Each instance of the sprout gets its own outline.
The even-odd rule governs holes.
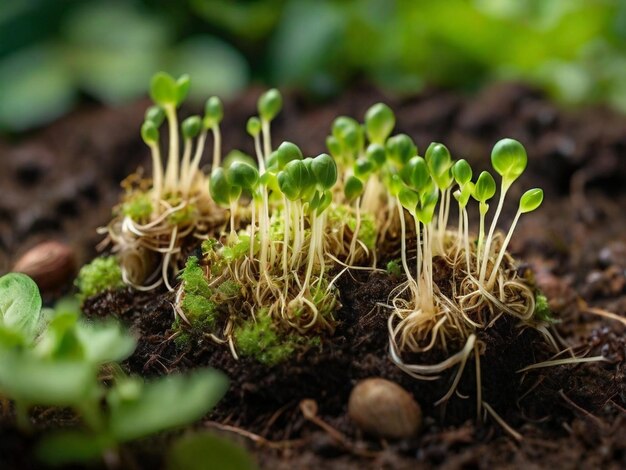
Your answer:
[[[355,200],[362,194],[364,187],[362,181],[358,177],[354,176],[350,176],[346,181],[344,185],[344,193],[347,201],[351,202]]]
[[[203,122],[204,127],[208,129],[212,129],[220,124],[223,118],[223,105],[221,101],[218,97],[214,96],[206,100],[205,108],[205,112]]]
[[[464,187],[468,183],[471,181],[472,175],[472,171],[471,167],[467,161],[463,159],[461,159],[454,164],[452,168],[452,173],[455,180],[460,187]]]
[[[261,122],[259,118],[255,116],[253,116],[248,119],[246,127],[246,130],[249,135],[253,137],[257,137],[260,134],[261,130]]]
[[[263,121],[272,121],[280,111],[282,108],[282,97],[280,93],[277,89],[270,89],[261,96],[258,101],[258,111],[259,115]]]
[[[407,163],[411,158],[417,155],[417,148],[410,137],[405,134],[399,134],[388,139],[386,143],[386,150],[388,158],[400,165]]]
[[[386,105],[382,103],[377,103],[368,109],[365,115],[365,125],[368,139],[375,144],[383,144],[392,131],[395,125],[395,116],[392,110]]]
[[[540,206],[543,200],[543,191],[538,188],[533,188],[525,192],[520,199],[518,210],[500,250],[499,254],[492,269],[492,273],[487,282],[487,289],[491,289],[496,279],[496,274],[501,263],[511,238],[513,232],[521,215],[535,210]]]
[[[145,117],[145,121],[149,121],[153,123],[157,127],[161,126],[165,118],[165,114],[163,110],[160,106],[151,106],[146,110]]]
[[[492,151],[491,156],[491,160],[493,167],[502,178],[503,184],[503,188],[508,188],[525,170],[527,163],[527,156],[526,151],[522,144],[515,139],[506,138],[497,142]]]

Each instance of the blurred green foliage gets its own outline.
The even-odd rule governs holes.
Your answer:
[[[246,86],[251,78],[273,86],[295,86],[321,96],[333,95],[358,80],[366,80],[396,92],[416,92],[426,83],[472,89],[494,79],[522,79],[541,86],[566,103],[605,102],[626,111],[626,2],[612,0],[182,0],[175,2],[163,0],[24,0],[0,4],[0,128],[18,130],[42,123],[64,112],[85,95],[113,105],[142,95],[154,70],[165,69],[174,74],[189,73],[193,76],[192,95],[220,94],[227,97]]]

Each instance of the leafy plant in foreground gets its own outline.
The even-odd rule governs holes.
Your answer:
[[[228,380],[220,373],[210,369],[199,370],[187,375],[174,375],[146,382],[139,378],[126,376],[115,363],[131,355],[135,348],[135,340],[114,321],[91,323],[81,319],[75,304],[60,302],[54,310],[41,308],[41,298],[34,282],[25,275],[11,273],[0,278],[0,394],[14,402],[18,424],[24,429],[30,429],[29,409],[36,405],[69,408],[82,418],[85,428],[78,430],[63,430],[44,437],[38,449],[38,454],[44,461],[54,464],[89,460],[114,453],[123,443],[195,421],[212,408],[226,391]],[[106,386],[97,378],[105,369],[113,371],[112,384]]]

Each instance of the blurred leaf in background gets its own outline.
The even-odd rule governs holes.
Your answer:
[[[473,91],[490,81],[504,79],[521,80],[540,86],[561,101],[573,104],[603,102],[626,111],[626,2],[615,0],[295,0],[190,0],[174,2],[166,0],[24,0],[0,3],[0,128],[18,130],[41,124],[65,112],[83,96],[114,105],[143,95],[150,76],[159,68],[175,73],[189,72],[193,78],[192,94],[200,98],[212,93],[227,97],[241,90],[252,79],[268,86],[290,86],[321,96],[331,96],[360,80],[398,93],[416,93],[427,83]]]

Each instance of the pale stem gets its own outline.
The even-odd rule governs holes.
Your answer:
[[[259,170],[260,174],[266,173],[265,172],[265,161],[261,148],[260,136],[257,134],[253,136],[254,142],[255,152],[257,156]]]
[[[306,274],[299,297],[304,295],[308,286],[313,269],[316,246],[317,230],[317,217],[314,210],[312,216],[311,225],[310,223],[311,228],[308,257],[308,264]]]
[[[346,264],[350,265],[353,261],[355,256],[356,246],[361,224],[361,208],[360,210],[361,196],[355,202],[355,219],[356,217],[355,229],[353,232],[349,250],[349,255]]]
[[[316,249],[320,267],[319,280],[320,284],[325,270],[324,251],[324,230],[326,215],[326,211],[318,217],[317,224],[318,225],[317,230],[318,235],[317,238],[317,245]]]
[[[477,274],[480,270],[480,261],[481,255],[484,236],[484,226],[486,211],[482,209],[484,204],[485,203],[481,202],[479,208],[480,215],[479,230],[479,235],[477,245],[476,268]]]
[[[214,137],[213,158],[213,168],[218,168],[221,164],[221,132],[218,123],[211,128]]]
[[[257,209],[256,198],[253,196],[251,203],[251,219],[250,242],[250,252],[249,254],[250,262],[253,262],[254,258],[254,252],[256,221],[256,211]]]
[[[290,225],[291,211],[290,202],[283,193],[283,204],[284,208],[283,215],[283,229],[284,233],[283,240],[283,248],[282,255],[283,273],[284,277],[286,278],[288,273],[288,249],[290,234]]]
[[[183,194],[186,195],[187,183],[189,177],[192,146],[192,140],[187,137],[184,141],[183,151],[183,155],[180,167],[180,179],[181,185],[180,189]]]
[[[415,216],[414,219],[415,227],[417,239],[416,254],[416,278],[418,281],[418,292],[419,290],[419,281],[421,274],[422,252],[421,241],[421,237],[420,222]]]
[[[153,172],[153,214],[158,215],[160,212],[160,204],[163,182],[163,171],[160,153],[160,149],[157,143],[151,143],[150,146],[152,156]]]
[[[485,241],[485,248],[483,256],[479,278],[479,283],[483,284],[482,283],[486,274],[486,271],[490,255],[492,239],[494,234],[498,219],[500,215],[503,205],[506,194],[510,186],[503,183],[501,189],[500,197],[489,231],[488,235]]]
[[[501,248],[498,256],[492,270],[491,274],[487,283],[486,290],[490,290],[492,288],[495,281],[498,269],[506,252],[507,247],[509,243],[517,223],[522,213],[520,210],[518,210],[505,239]]]
[[[167,166],[165,174],[165,186],[163,190],[172,192],[176,190],[178,178],[179,158],[179,144],[178,127],[176,109],[173,105],[166,105],[164,108],[168,122],[169,130],[169,149]]]
[[[411,274],[408,266],[406,252],[406,226],[404,214],[404,209],[398,198],[397,198],[397,204],[398,210],[401,226],[401,257],[403,268],[408,279],[412,290],[417,297],[417,286],[416,281]]]
[[[471,275],[471,267],[470,254],[469,247],[470,249],[469,240],[469,229],[468,216],[466,208],[464,206],[463,210],[464,230],[464,237],[463,235],[464,240],[466,256],[467,269],[467,273]]]
[[[261,121],[262,125],[262,129],[264,149],[264,156],[266,160],[271,152],[271,139],[270,126],[270,122],[263,119]]]
[[[186,181],[184,181],[183,193],[186,195],[190,192],[195,176],[199,168],[200,161],[203,153],[207,135],[207,130],[204,130],[199,137],[197,143],[193,159],[190,166]]]
[[[230,204],[230,224],[231,228],[230,235],[232,240],[236,240],[237,235],[235,229],[235,217],[236,201],[231,201]]]

